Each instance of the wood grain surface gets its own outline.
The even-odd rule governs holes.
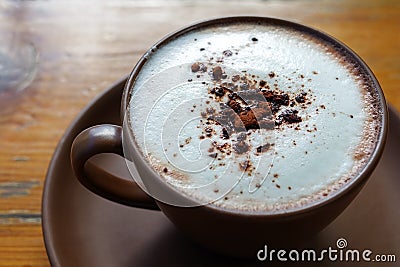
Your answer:
[[[0,91],[0,266],[49,266],[42,236],[41,223],[41,198],[46,171],[53,152],[64,131],[73,119],[88,102],[116,80],[128,74],[141,55],[156,41],[171,31],[197,21],[219,16],[242,15],[273,16],[302,23],[324,31],[347,44],[363,58],[377,76],[389,102],[400,111],[400,1],[368,0],[296,1],[213,1],[209,0],[197,1],[192,0],[168,1],[110,1],[28,1],[24,2],[0,1],[0,38],[3,43],[7,32],[16,35],[22,43],[32,43],[38,51],[37,73],[32,84],[23,91],[7,90]]]

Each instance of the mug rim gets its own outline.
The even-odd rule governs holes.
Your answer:
[[[130,103],[132,88],[142,68],[145,64],[150,56],[162,46],[168,43],[178,37],[196,29],[212,25],[225,24],[225,25],[239,22],[243,22],[259,24],[283,26],[309,34],[335,47],[338,47],[346,57],[350,56],[352,60],[361,68],[370,79],[374,91],[380,99],[377,102],[381,108],[380,116],[381,120],[379,133],[377,135],[377,140],[374,148],[363,168],[357,174],[352,177],[350,181],[325,198],[318,199],[304,205],[294,208],[285,209],[252,211],[228,209],[214,205],[211,203],[195,206],[200,207],[209,208],[223,213],[254,217],[257,216],[276,218],[298,215],[313,211],[319,208],[329,204],[341,198],[363,182],[367,180],[375,168],[380,159],[384,149],[388,128],[388,118],[387,105],[383,91],[377,79],[372,71],[364,61],[350,48],[342,42],[328,34],[320,30],[295,22],[278,18],[257,16],[226,16],[208,19],[193,23],[170,33],[155,43],[151,48],[146,51],[136,64],[130,74],[125,84],[121,102],[121,120],[125,122],[124,114]],[[139,148],[134,138],[133,130],[128,126],[129,132],[130,144],[133,145],[133,150],[138,152],[141,156],[138,160],[157,177],[161,181],[177,194],[181,196],[184,194],[161,179],[159,173],[153,169]],[[153,198],[158,202],[168,205],[169,204]],[[198,202],[192,199],[189,201]]]

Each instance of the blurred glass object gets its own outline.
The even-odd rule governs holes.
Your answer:
[[[36,74],[36,70],[38,61],[38,54],[33,44],[26,40],[25,32],[26,28],[25,21],[23,1],[14,1],[2,0],[0,3],[0,93],[9,90],[22,91],[32,82]]]

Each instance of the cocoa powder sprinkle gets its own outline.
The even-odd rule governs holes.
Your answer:
[[[242,69],[240,73],[230,76],[218,63],[223,61],[225,57],[233,56],[232,50],[227,49],[222,52],[221,57],[213,56],[207,63],[196,62],[191,65],[191,71],[199,77],[206,77],[201,73],[207,73],[214,80],[208,83],[203,82],[207,87],[209,100],[205,101],[205,108],[199,111],[202,119],[200,126],[203,130],[200,139],[209,138],[218,133],[220,138],[228,141],[222,144],[214,141],[208,151],[208,156],[220,160],[231,153],[242,154],[252,151],[256,153],[266,153],[274,144],[266,143],[255,147],[246,137],[258,129],[275,130],[285,126],[299,130],[299,125],[290,125],[303,121],[300,112],[315,100],[311,89],[307,88],[307,93],[302,91],[295,93],[286,85],[287,92],[275,77],[283,76],[271,71],[265,75],[273,81],[265,81],[261,77]],[[252,162],[247,160],[239,164],[239,168],[245,171],[251,176],[253,171]],[[219,104],[219,109],[212,107],[211,102]],[[298,75],[299,78],[305,78],[304,75]],[[229,141],[232,136],[234,140]],[[207,72],[207,68],[212,70]],[[275,174],[275,179],[279,176]]]

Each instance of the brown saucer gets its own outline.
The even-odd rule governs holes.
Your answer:
[[[92,125],[104,123],[120,124],[119,107],[125,78],[107,90],[84,109],[67,130],[60,142],[54,154],[48,170],[43,194],[42,217],[44,238],[49,259],[52,266],[70,267],[91,266],[102,267],[147,266],[259,266],[260,264],[232,259],[213,254],[191,242],[181,235],[161,212],[126,207],[101,198],[85,189],[72,174],[69,158],[70,148],[73,138],[82,130]],[[375,254],[396,254],[397,263],[386,263],[381,266],[398,266],[400,259],[400,210],[398,206],[400,202],[400,169],[398,164],[400,156],[400,117],[391,109],[388,141],[382,160],[366,186],[350,206],[327,228],[316,237],[312,238],[308,247],[320,251],[329,247],[336,249],[336,240],[344,237],[348,243],[347,248],[360,250],[369,249]],[[102,155],[93,160],[91,165],[104,166],[115,174],[128,175],[124,162],[118,156]],[[323,266],[347,266],[345,262],[332,262],[325,260]],[[366,263],[361,261],[350,266],[365,266]],[[262,262],[263,267],[268,262]]]

